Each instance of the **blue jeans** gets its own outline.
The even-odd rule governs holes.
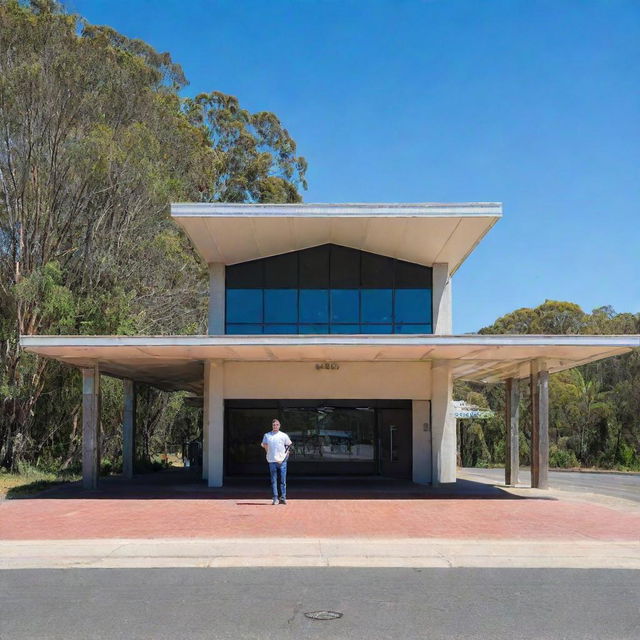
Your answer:
[[[272,490],[274,499],[277,499],[279,495],[278,492],[278,469],[280,472],[280,497],[286,499],[286,484],[287,460],[285,460],[281,463],[273,462],[268,462],[269,466]]]

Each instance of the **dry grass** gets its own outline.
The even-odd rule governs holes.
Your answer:
[[[68,473],[60,474],[45,472],[31,469],[24,473],[12,473],[0,472],[0,498],[6,498],[8,499],[29,496],[58,484],[75,481],[80,479],[79,474]]]

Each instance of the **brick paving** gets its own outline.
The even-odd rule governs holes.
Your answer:
[[[640,541],[640,515],[585,502],[538,498],[520,498],[490,487],[473,490],[449,489],[449,493],[398,485],[386,491],[380,485],[349,490],[349,486],[323,493],[323,481],[317,481],[313,490],[301,487],[297,493],[292,479],[288,505],[272,506],[264,484],[220,490],[189,486],[142,487],[114,484],[97,492],[84,492],[76,487],[30,499],[8,500],[0,503],[0,539],[9,540],[129,538],[206,538],[211,539],[263,537],[301,538],[426,538],[472,540],[552,540]]]

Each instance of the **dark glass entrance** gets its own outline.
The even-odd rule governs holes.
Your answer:
[[[290,456],[289,473],[295,475],[379,475],[410,479],[412,470],[411,401],[378,401],[364,400],[342,401],[293,400],[289,401],[227,401],[225,405],[225,459],[227,475],[265,474],[265,454],[260,445],[263,434],[270,429],[272,418],[279,418],[283,431],[289,435],[294,444],[294,451]]]

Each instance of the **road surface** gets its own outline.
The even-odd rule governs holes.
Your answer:
[[[550,487],[558,490],[593,493],[640,502],[640,474],[618,474],[569,472],[549,471],[549,481]],[[504,469],[463,468],[462,470],[465,475],[470,477],[475,476],[498,483],[504,483]],[[530,470],[520,469],[519,476],[520,483],[530,484]]]
[[[287,640],[292,639],[441,640],[487,639],[498,640],[637,640],[640,627],[640,571],[623,570],[493,569],[258,568],[232,569],[106,569],[8,570],[0,572],[0,639],[5,640],[87,640],[234,639]],[[344,615],[333,620],[309,620],[304,613],[328,609]]]

